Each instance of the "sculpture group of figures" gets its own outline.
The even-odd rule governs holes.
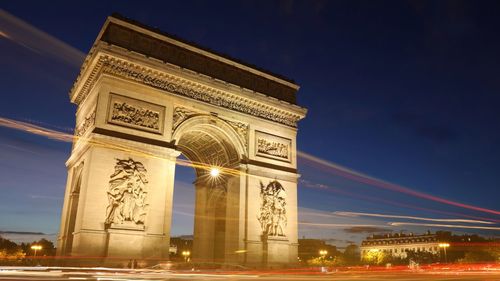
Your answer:
[[[284,230],[287,224],[286,209],[286,193],[284,188],[277,180],[270,182],[266,187],[261,181],[261,191],[260,195],[262,200],[261,205],[259,219],[263,233],[269,236],[285,236],[285,232]]]
[[[259,138],[261,139],[258,139],[258,152],[261,153],[288,159],[289,154],[288,150],[288,146],[289,145],[278,142],[271,141],[263,138]]]
[[[156,112],[151,110],[138,107],[128,104],[124,102],[115,102],[113,106],[113,110],[111,118],[114,121],[125,123],[157,130],[159,129],[160,116],[159,112]]]
[[[126,160],[117,159],[115,167],[115,171],[110,177],[108,193],[108,204],[105,223],[108,227],[112,224],[122,224],[128,221],[138,224],[144,224],[147,204],[145,202],[147,194],[146,187],[147,182],[146,175],[147,171],[142,163],[133,160],[130,158]]]

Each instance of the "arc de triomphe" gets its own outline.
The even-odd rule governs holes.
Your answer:
[[[266,266],[295,263],[297,259],[297,178],[296,146],[297,122],[305,116],[306,110],[296,105],[296,93],[299,87],[293,82],[195,46],[117,15],[108,18],[86,58],[70,94],[71,102],[77,104],[75,137],[71,155],[67,161],[68,177],[58,241],[59,255],[78,257],[99,257],[99,263],[108,263],[118,258],[154,261],[168,260],[176,160],[181,153],[191,161],[196,170],[193,260],[243,264],[251,266]],[[222,172],[216,177],[209,175],[214,166]]]

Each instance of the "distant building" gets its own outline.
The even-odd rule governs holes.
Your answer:
[[[429,252],[433,254],[440,254],[440,249],[439,244],[444,242],[442,237],[437,234],[433,234],[429,232],[425,234],[419,235],[399,233],[382,235],[373,235],[362,241],[360,249],[361,253],[361,258],[363,259],[372,252],[383,252],[394,257],[407,258],[407,252],[413,251],[416,252]]]
[[[189,251],[191,256],[192,254],[193,244],[193,240],[192,236],[182,236],[178,237],[171,237],[170,242],[169,252],[170,252],[172,258],[179,257],[181,257],[181,253],[184,251]]]
[[[316,239],[299,239],[298,241],[299,245],[298,250],[298,256],[300,261],[306,261],[310,259],[320,257],[319,250],[327,250],[327,256],[334,256],[337,254],[337,250],[336,246],[327,244],[324,240]]]

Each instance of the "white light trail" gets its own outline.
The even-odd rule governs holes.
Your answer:
[[[480,226],[460,225],[456,225],[440,224],[420,223],[416,223],[396,222],[389,222],[388,225],[395,226],[416,226],[437,227],[451,228],[464,229],[474,229],[495,230],[500,230],[500,227],[492,227]]]
[[[395,215],[381,214],[373,213],[351,212],[347,212],[337,211],[332,213],[339,216],[358,217],[362,217],[360,216],[369,217],[392,218],[406,219],[415,220],[429,221],[440,222],[452,222],[469,223],[492,224],[496,224],[493,222],[483,221],[479,220],[461,219],[449,219],[431,218],[411,216]]]
[[[74,67],[80,68],[81,65],[85,57],[84,53],[45,32],[14,16],[2,9],[0,9],[0,36],[24,47],[36,53],[47,55],[62,61]]]

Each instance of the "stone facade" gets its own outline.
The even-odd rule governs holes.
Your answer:
[[[195,184],[196,189],[193,250],[193,260],[238,263],[256,267],[283,265],[297,262],[297,181],[296,144],[297,122],[304,117],[307,111],[294,103],[298,86],[291,82],[187,44],[120,17],[109,17],[87,57],[70,94],[70,100],[78,106],[74,145],[71,155],[67,162],[68,178],[58,241],[58,253],[75,257],[100,257],[99,264],[109,264],[121,260],[137,259],[153,263],[168,260],[176,159],[182,153],[194,164],[197,177]],[[194,62],[178,64],[176,59],[155,50],[141,40],[159,41],[161,46],[175,46],[175,50],[186,50],[184,60],[204,60],[209,69],[187,68]],[[218,179],[210,178],[208,171],[211,166],[218,166],[222,172]],[[248,79],[261,82],[253,89],[245,87]],[[271,89],[279,89],[275,94],[270,94]],[[232,71],[241,74],[238,79]]]
[[[439,244],[441,243],[436,234],[427,233],[422,235],[395,233],[397,234],[378,235],[374,235],[362,241],[361,248],[360,246],[362,260],[371,251],[379,251],[395,257],[406,258],[408,251],[421,252],[429,252],[433,254],[439,254],[440,252]]]

